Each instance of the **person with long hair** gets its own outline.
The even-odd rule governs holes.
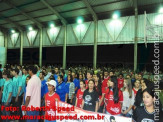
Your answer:
[[[58,75],[58,85],[56,87],[56,93],[60,96],[60,100],[64,102],[65,102],[65,98],[66,92],[65,86],[66,82],[65,84],[64,79],[62,75]]]
[[[85,110],[96,112],[98,111],[98,103],[99,105],[98,100],[98,94],[95,88],[95,83],[93,79],[90,79],[88,82],[88,89],[85,90],[83,96],[82,107],[80,108],[83,108]]]
[[[137,107],[134,111],[133,118],[133,122],[148,122],[146,121],[151,122],[163,122],[162,111],[161,109],[163,108],[159,108],[159,118],[155,118],[156,112],[155,114],[156,110],[155,112],[155,107],[154,103],[155,103],[154,87],[149,87],[145,89],[142,94],[143,94],[143,98],[144,106],[141,106]]]
[[[66,84],[65,85],[66,89],[65,87],[66,91],[65,103],[66,102],[70,104],[72,104],[75,92],[75,84],[73,83],[73,79],[72,75],[68,75],[68,80]]]
[[[75,106],[81,108],[83,99],[83,94],[85,90],[85,81],[81,80],[80,83],[80,88],[77,93],[76,97],[76,101]]]
[[[94,78],[96,91],[98,92],[99,100],[99,102],[102,96],[102,90],[101,77],[99,73],[96,74],[94,74],[93,77]],[[98,112],[103,113],[104,103],[103,101],[99,106],[99,108]]]
[[[135,99],[133,90],[132,89],[131,79],[124,79],[124,87],[122,88],[123,94],[123,99],[122,110],[121,114],[126,117],[131,117],[133,113],[132,108],[134,104],[134,99]]]
[[[86,88],[87,90],[88,86],[88,82],[91,78],[92,80],[93,74],[93,72],[89,70],[88,72],[87,70],[87,80],[85,80]]]
[[[103,91],[103,96],[100,101],[100,103],[104,100],[105,102],[106,114],[113,115],[120,115],[121,113],[122,104],[123,100],[123,95],[121,90],[118,90],[118,84],[117,77],[115,76],[111,76],[111,77],[108,81],[108,89],[105,91]]]
[[[143,90],[145,90],[147,88],[152,86],[154,84],[152,82],[144,78],[144,79],[141,80],[141,89],[139,89],[136,95],[135,100],[134,106],[136,107],[140,106],[144,106],[143,99],[142,100],[143,96]]]

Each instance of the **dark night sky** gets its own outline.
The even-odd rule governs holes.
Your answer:
[[[97,61],[98,64],[104,64],[105,66],[109,63],[120,63],[124,65],[131,65],[132,67],[134,60],[134,45],[128,44],[124,45],[102,45],[98,46]],[[67,64],[83,64],[92,65],[93,59],[93,46],[69,46],[71,47],[67,47]],[[140,69],[143,69],[144,65],[149,68],[150,66],[152,69],[153,65],[152,60],[154,59],[153,54],[154,56],[154,44],[148,44],[148,48],[145,48],[144,44],[139,44],[138,47],[138,65]],[[48,48],[43,48],[43,64],[53,63],[58,64],[62,64],[62,56],[63,54],[62,47],[46,47]],[[27,64],[37,63],[38,65],[39,49],[39,48],[25,48],[23,54],[23,63],[29,63]],[[8,63],[16,63],[16,65],[19,61],[19,53],[20,49],[9,49],[7,59]],[[163,62],[161,54],[162,54],[163,44],[160,43],[159,47],[160,49],[160,62]]]

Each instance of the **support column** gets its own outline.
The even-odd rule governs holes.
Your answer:
[[[134,71],[138,70],[137,69],[137,49],[138,41],[137,43],[138,38],[137,40],[138,35],[137,37],[138,33],[138,11],[137,4],[137,0],[135,0],[135,38],[134,42],[135,40],[134,47]]]
[[[20,65],[23,65],[23,44],[24,38],[23,31],[20,31],[21,37],[21,38],[20,42],[21,40],[20,45]]]
[[[8,43],[8,39],[7,35],[8,37],[7,32],[4,33],[5,46],[5,66],[7,63],[7,55]]]
[[[66,69],[66,52],[67,38],[67,25],[63,26],[65,27],[64,39],[63,52],[63,69]]]
[[[93,69],[96,70],[97,60],[97,46],[98,32],[98,21],[94,21],[95,24],[94,29],[94,46],[93,59]]]
[[[39,53],[39,66],[42,67],[42,48],[43,36],[43,29],[41,27],[40,32],[40,40]]]

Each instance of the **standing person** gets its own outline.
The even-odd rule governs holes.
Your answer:
[[[15,115],[19,115],[22,116],[21,107],[21,105],[23,97],[22,81],[22,77],[18,76],[19,70],[17,69],[12,69],[12,75],[14,76],[13,79],[12,84],[13,88],[12,97],[12,103],[13,107],[19,107],[19,111],[15,111],[14,113]]]
[[[95,88],[95,83],[93,79],[90,79],[88,82],[88,89],[85,90],[83,96],[82,107],[80,108],[83,108],[85,110],[96,112],[98,111],[98,103],[99,105],[98,100],[98,94]]]
[[[81,108],[82,107],[83,95],[83,94],[85,90],[85,82],[81,80],[80,83],[80,88],[77,93],[76,97],[76,101],[75,106]]]
[[[10,71],[6,70],[3,72],[3,78],[5,79],[4,88],[3,86],[2,100],[2,105],[6,107],[9,107],[11,102],[13,88],[12,90],[12,82],[11,78]],[[6,111],[5,108],[2,112],[2,115],[6,115],[5,116],[7,115],[10,116],[10,111]],[[9,122],[9,120],[5,119],[7,120],[3,120],[3,122]]]
[[[96,73],[98,74],[94,74],[93,76],[95,83],[95,87],[99,97],[99,102],[102,96],[102,89],[101,78],[100,74]],[[98,112],[103,113],[104,103],[103,101],[100,105],[99,103],[99,108]]]
[[[3,88],[5,81],[5,80],[2,75],[2,72],[0,70],[0,103],[1,105],[1,100]]]
[[[87,80],[85,82],[86,86],[86,90],[88,87],[88,81],[93,78],[93,72],[92,71],[88,71],[87,74]]]
[[[41,83],[41,101],[44,102],[44,95],[48,92],[48,88],[46,83],[47,81],[43,78],[47,75],[43,72],[40,72],[39,79],[40,77]]]
[[[122,88],[123,94],[123,99],[122,110],[121,114],[122,112],[122,116],[129,117],[131,117],[133,114],[132,108],[134,104],[134,100],[135,98],[134,93],[132,89],[131,80],[129,79],[125,79],[124,82],[124,87]]]
[[[63,77],[63,81],[66,82],[67,82],[67,76],[64,70],[65,69],[61,69],[61,74]]]
[[[19,71],[18,76],[22,77],[22,66],[20,65],[18,65],[17,68]]]
[[[65,102],[70,103],[68,104],[72,104],[74,95],[75,93],[75,83],[74,85],[72,75],[68,75],[68,80],[65,86],[66,88],[65,87],[66,91],[66,95]]]
[[[134,95],[135,97],[137,93],[140,88],[140,81],[138,80],[137,79],[134,83],[133,89],[134,93]]]
[[[153,91],[154,87],[149,87],[143,91],[143,98],[144,106],[140,106],[135,109],[134,111],[133,118],[133,122],[163,122],[163,118],[162,116],[163,114],[161,109],[163,108],[159,108],[159,109],[157,107],[157,111],[159,110],[159,118],[156,117],[155,119],[155,115],[158,115],[155,112],[155,106],[154,104],[155,100],[154,89]]]
[[[64,76],[60,75],[58,77],[58,83],[56,89],[56,93],[60,96],[60,100],[64,102],[65,102],[66,90],[65,84],[67,84],[63,81],[63,77]]]
[[[24,89],[24,92],[22,104],[23,106],[25,103],[25,99],[26,93],[26,89],[29,79],[30,81],[31,76],[28,75],[26,79],[26,85]]]
[[[57,81],[59,73],[59,69],[60,68],[56,67],[55,67],[54,71],[55,69],[54,80]]]
[[[73,82],[75,85],[75,93],[77,93],[77,91],[80,87],[80,83],[78,79],[76,77],[76,72],[74,70],[72,73]]]
[[[117,80],[118,80],[118,88],[120,91],[122,87],[123,89],[124,81],[123,74],[119,74],[119,76]]]
[[[46,74],[44,72],[40,72],[39,77],[41,81],[41,107],[45,106],[45,95],[48,91],[48,87],[46,83],[47,82],[44,78]],[[40,111],[40,115],[44,115],[46,113],[44,111]],[[41,121],[43,121],[42,119]]]
[[[110,79],[109,74],[107,70],[105,70],[104,73],[104,80],[102,82],[102,89],[105,89],[106,91],[107,87],[107,83],[109,79]]]
[[[31,78],[28,82],[27,88],[26,91],[26,99],[25,106],[28,107],[32,107],[30,106],[36,107],[40,107],[41,101],[41,81],[37,75],[36,77],[37,69],[35,66],[29,66],[28,68],[28,72],[31,77]],[[39,115],[39,111],[27,111],[27,115],[30,116],[35,116]],[[38,122],[38,120],[34,119],[36,120],[27,120],[27,122]]]
[[[85,80],[83,78],[83,74],[79,74],[79,81]]]
[[[56,107],[56,101],[59,101],[60,99],[59,95],[55,92],[56,90],[56,81],[52,80],[51,80],[45,84],[49,85],[48,86],[48,93],[46,93],[45,98],[45,106],[50,107],[48,108],[52,108]],[[56,111],[52,110],[54,109],[49,109],[51,110],[47,110],[45,113],[45,116],[50,116],[51,118],[51,120],[45,120],[45,122],[56,122],[55,118],[53,121],[53,119],[56,115]]]
[[[24,90],[26,87],[26,78],[29,76],[27,67],[25,66],[24,65],[23,70],[22,83],[22,89]]]
[[[147,88],[153,85],[154,84],[150,81],[146,79],[142,79],[144,80],[141,80],[141,89],[139,89],[136,95],[135,100],[135,104],[134,102],[135,107],[142,106],[144,106],[143,99],[142,100],[143,96],[143,91]]]
[[[123,95],[121,91],[122,90],[118,90],[118,84],[117,77],[115,76],[111,76],[111,77],[108,82],[108,86],[109,88],[105,91],[103,93],[105,100],[105,102],[106,114],[113,115],[120,115],[121,113],[122,104],[123,100]],[[103,96],[101,100],[100,102],[104,101],[103,100]]]

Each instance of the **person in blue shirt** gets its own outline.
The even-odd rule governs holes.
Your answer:
[[[73,71],[72,73],[73,81],[74,85],[75,83],[75,93],[77,93],[77,91],[80,87],[80,83],[78,79],[76,77],[76,72]]]
[[[43,78],[47,75],[43,72],[40,72],[39,77],[41,81],[41,107],[45,106],[45,94],[48,93],[48,87],[46,83],[47,81]],[[45,113],[45,111],[40,111],[40,115],[44,115]]]
[[[45,98],[44,97],[44,95],[48,92],[48,88],[46,83],[47,81],[43,78],[47,75],[43,72],[40,72],[39,79],[40,77],[41,83],[41,99]],[[44,101],[45,100],[43,100],[43,101]]]
[[[18,115],[22,116],[21,107],[23,95],[22,82],[22,77],[18,76],[19,70],[20,69],[12,69],[12,74],[14,77],[13,78],[12,85],[13,89],[12,96],[12,103],[13,107],[19,107],[19,111],[15,111],[14,114],[14,115]]]
[[[3,77],[5,80],[4,86],[3,89],[2,102],[2,106],[7,107],[9,107],[11,102],[12,94],[13,89],[12,88],[12,81],[10,73],[11,72],[7,70],[3,72]],[[5,111],[7,110],[3,109],[2,114],[4,115],[8,115],[9,116],[10,115],[10,111]],[[9,122],[9,120],[5,120],[5,122]]]
[[[28,73],[28,69],[25,65],[25,67],[23,67],[23,71],[22,80],[22,87],[23,93],[26,86],[26,78],[30,75]]]
[[[59,72],[59,68],[57,67],[55,67],[55,69],[54,80],[57,81],[58,79]]]
[[[63,77],[63,81],[66,82],[67,82],[67,75],[65,73],[64,69],[62,69],[61,68],[60,73]]]
[[[60,100],[64,102],[65,102],[65,97],[66,93],[65,84],[67,84],[63,81],[63,77],[64,76],[60,75],[58,77],[58,84],[56,88],[56,93],[60,96]]]

